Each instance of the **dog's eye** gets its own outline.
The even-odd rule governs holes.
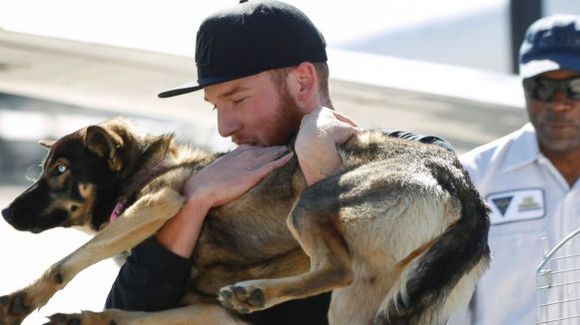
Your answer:
[[[59,174],[63,174],[67,169],[68,168],[64,165],[61,164],[57,166],[56,169],[57,170]]]

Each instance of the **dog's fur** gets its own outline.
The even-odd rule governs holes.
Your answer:
[[[329,319],[334,324],[443,324],[454,309],[468,300],[479,277],[489,263],[487,208],[454,155],[437,146],[388,137],[378,132],[369,132],[354,137],[339,148],[343,164],[337,173],[308,188],[295,159],[272,173],[254,188],[236,200],[211,210],[205,222],[193,256],[194,265],[187,295],[183,299],[184,307],[157,313],[128,312],[117,310],[69,315],[59,314],[51,317],[52,324],[69,324],[80,320],[84,324],[216,324],[244,323],[234,310],[244,313],[260,310],[285,301],[333,291]],[[33,310],[44,305],[55,292],[61,289],[81,270],[98,261],[130,249],[153,234],[180,209],[184,201],[180,193],[186,179],[220,156],[176,144],[170,136],[138,136],[122,119],[114,119],[72,133],[53,143],[43,143],[50,148],[41,178],[3,210],[4,218],[17,229],[37,232],[53,227],[81,227],[97,233],[90,241],[53,266],[35,284],[0,299],[0,324],[16,324]],[[109,224],[108,218],[120,198],[127,199],[126,208],[119,219]],[[164,169],[155,168],[162,160]]]

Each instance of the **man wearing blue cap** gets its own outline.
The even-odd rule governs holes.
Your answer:
[[[156,311],[176,307],[185,289],[191,270],[191,259],[206,213],[213,207],[224,204],[244,193],[274,169],[286,163],[290,157],[284,144],[297,133],[295,152],[307,182],[311,185],[333,172],[342,163],[336,152],[336,144],[344,142],[358,129],[353,122],[333,110],[328,87],[328,71],[324,38],[308,18],[296,8],[278,1],[244,1],[237,5],[209,16],[201,25],[197,33],[196,50],[197,81],[161,93],[159,97],[170,97],[203,89],[206,101],[216,109],[219,135],[231,138],[239,147],[196,174],[185,184],[184,193],[188,199],[183,209],[154,236],[137,247],[122,268],[108,297],[106,307],[129,310]],[[330,298],[329,293],[312,298],[285,303],[267,310],[244,316],[246,321],[256,324],[326,324]],[[446,146],[445,142],[435,137],[416,137],[417,140]],[[409,138],[409,133],[394,132],[393,136]]]
[[[542,262],[545,252],[580,226],[580,16],[558,15],[540,19],[529,27],[520,50],[520,74],[523,79],[528,114],[530,122],[514,133],[472,150],[460,158],[476,186],[492,210],[489,240],[492,256],[492,266],[479,283],[470,308],[471,320],[460,323],[490,324],[534,324],[536,320],[536,269]],[[580,324],[580,307],[575,309],[557,310],[555,312],[576,316],[570,319],[570,324]],[[565,278],[554,278],[556,283],[565,281]],[[554,308],[569,308],[555,305]]]

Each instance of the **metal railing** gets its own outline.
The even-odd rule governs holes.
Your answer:
[[[536,324],[561,325],[573,325],[580,324],[580,229],[577,229],[561,241],[550,251],[545,256],[542,262],[536,270],[537,319]]]

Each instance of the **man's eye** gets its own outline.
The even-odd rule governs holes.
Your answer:
[[[237,104],[243,102],[247,97],[244,97],[239,99],[233,100],[231,101],[235,104]]]

